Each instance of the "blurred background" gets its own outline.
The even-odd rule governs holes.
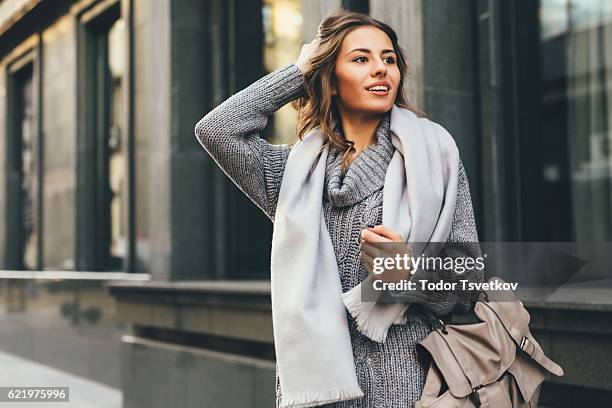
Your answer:
[[[262,212],[231,183],[197,142],[193,129],[198,120],[223,100],[298,56],[302,45],[311,41],[324,14],[339,7],[366,12],[395,28],[413,71],[406,88],[410,99],[451,132],[457,142],[468,174],[481,241],[612,241],[612,0],[1,0],[0,5],[0,339],[0,386],[70,386],[71,407],[274,407],[274,351],[270,305],[269,260],[272,225]],[[609,407],[612,400],[612,291],[609,278],[573,290],[562,302],[526,304],[532,316],[531,328],[547,354],[565,368],[565,377],[544,383],[542,407]],[[296,114],[288,104],[271,117],[264,137],[273,143],[287,143],[295,138]]]

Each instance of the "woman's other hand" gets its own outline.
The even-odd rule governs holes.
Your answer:
[[[412,255],[410,249],[405,243],[400,234],[381,224],[373,227],[363,229],[361,233],[361,256],[368,271],[375,280],[380,280],[384,282],[397,282],[410,279],[412,267],[411,259]],[[391,258],[395,260],[399,257],[401,261],[400,268],[384,268],[383,273],[374,273],[374,258]],[[408,262],[404,262],[407,258]]]

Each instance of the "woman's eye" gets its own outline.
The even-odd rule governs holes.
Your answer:
[[[356,58],[355,57],[354,61],[359,61],[363,60],[364,62],[367,61],[367,57],[363,56],[361,56]],[[395,58],[393,57],[388,57],[384,59],[386,60],[391,64],[395,63]]]

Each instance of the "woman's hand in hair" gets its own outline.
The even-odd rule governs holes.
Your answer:
[[[295,64],[300,69],[302,73],[304,73],[308,62],[316,50],[320,43],[320,39],[318,33],[317,36],[309,43],[302,46],[301,52],[296,61]]]

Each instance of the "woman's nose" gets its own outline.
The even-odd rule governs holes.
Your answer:
[[[374,72],[375,76],[382,73],[382,74],[386,74],[387,68],[385,64],[381,61],[377,61],[379,62],[375,62]]]

